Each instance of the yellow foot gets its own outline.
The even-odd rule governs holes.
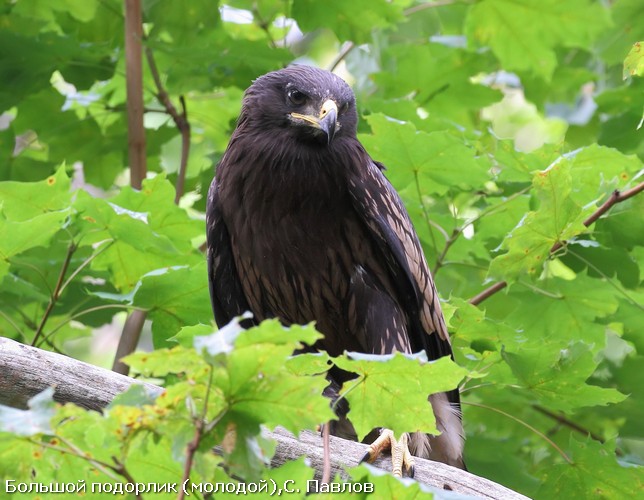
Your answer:
[[[385,449],[391,449],[392,461],[392,474],[397,477],[402,477],[403,468],[407,472],[409,477],[414,477],[414,460],[408,448],[408,434],[404,433],[399,440],[396,440],[393,431],[387,429],[383,429],[380,435],[370,446],[360,462],[366,461],[372,463]]]

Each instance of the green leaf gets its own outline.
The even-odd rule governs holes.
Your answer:
[[[237,347],[231,352],[226,363],[227,375],[215,381],[215,385],[224,391],[226,399],[231,402],[231,408],[225,419],[234,422],[245,422],[249,432],[257,433],[259,429],[258,424],[262,423],[271,428],[280,425],[295,433],[306,428],[310,429],[333,416],[329,408],[328,400],[321,395],[327,383],[323,376],[313,377],[304,377],[292,374],[288,370],[284,370],[284,365],[294,349],[292,344],[281,344],[260,343]],[[250,339],[254,332],[252,328],[241,335]]]
[[[48,212],[61,211],[68,207],[71,201],[71,182],[65,171],[65,166],[60,166],[55,174],[40,182],[14,182],[10,181],[0,182],[0,196],[2,211],[8,220],[19,222],[25,221]]]
[[[508,252],[492,260],[488,276],[491,278],[513,280],[522,274],[537,275],[548,257],[550,250],[555,243],[562,242],[586,230],[583,222],[593,209],[588,206],[584,208],[573,200],[571,195],[572,189],[571,166],[565,162],[558,162],[546,170],[536,174],[533,179],[534,195],[541,201],[538,210],[528,213],[504,240],[502,246]]]
[[[158,349],[149,353],[132,353],[121,360],[128,365],[132,369],[147,377],[163,377],[169,374],[177,374],[187,372],[185,371],[194,372],[203,371],[206,367],[206,363],[202,357],[192,349],[189,349],[178,346],[170,349]]]
[[[607,389],[591,385],[585,383],[595,369],[597,365],[593,358],[593,354],[587,345],[580,342],[571,345],[566,349],[562,350],[557,360],[553,365],[549,356],[540,354],[539,348],[524,348],[520,354],[516,354],[508,352],[504,353],[504,358],[518,379],[542,405],[557,410],[566,411],[587,406],[604,405],[623,401],[626,397],[614,389]]]
[[[310,429],[333,418],[328,399],[321,395],[327,383],[325,376],[301,376],[284,369],[285,364],[296,348],[301,348],[303,343],[314,342],[319,336],[312,326],[284,328],[275,320],[267,320],[257,327],[239,333],[235,341],[235,347],[231,352],[225,349],[220,353],[225,357],[216,364],[222,368],[213,371],[213,387],[220,391],[228,409],[215,430],[219,440],[224,440],[224,450],[229,468],[244,477],[257,477],[263,463],[267,462],[273,451],[268,442],[259,436],[261,424],[271,429],[280,424],[295,434],[304,429]]]
[[[146,213],[145,218],[151,229],[156,233],[170,239],[175,247],[183,252],[189,252],[192,248],[191,242],[194,238],[203,237],[204,229],[203,222],[189,217],[185,210],[179,207],[173,202],[175,194],[175,187],[162,175],[158,175],[153,178],[144,180],[141,191],[127,187],[123,188],[119,194],[111,199],[112,203],[137,213]]]
[[[349,2],[337,2],[332,9],[329,5],[312,0],[293,0],[292,15],[297,21],[299,26],[305,31],[311,31],[321,28],[332,29],[341,41],[349,40],[359,43],[368,42],[372,29],[388,27],[402,18],[403,2],[390,2],[383,0],[356,0]]]
[[[571,165],[571,175],[574,180],[571,193],[572,199],[582,206],[590,203],[610,192],[628,185],[644,167],[642,161],[635,155],[626,155],[615,149],[596,145],[592,145],[581,149],[562,161],[569,161]]]
[[[500,141],[495,139],[493,145],[494,167],[499,170],[498,175],[499,180],[506,182],[530,182],[535,172],[540,170],[544,170],[556,160],[560,155],[560,146],[550,145],[545,145],[538,149],[527,153],[517,151],[514,146],[514,141],[508,140],[502,140]]]
[[[537,347],[545,348],[550,341],[558,343],[556,350],[577,339],[582,339],[599,351],[605,340],[605,327],[597,319],[606,317],[615,312],[618,306],[618,292],[610,283],[604,280],[590,278],[583,274],[578,274],[573,281],[551,277],[545,282],[538,282],[539,288],[512,290],[511,304],[515,307],[506,317],[508,323],[516,326],[520,330],[531,334],[530,340]],[[539,314],[530,314],[530,311],[539,311]]]
[[[166,345],[167,339],[178,332],[184,324],[208,323],[212,317],[205,262],[192,267],[168,268],[160,269],[146,274],[142,279],[133,299],[133,305],[147,310],[149,316],[153,321],[152,328],[155,345],[160,346]]]
[[[194,346],[194,339],[197,337],[211,335],[215,329],[212,325],[201,324],[199,325],[187,326],[180,329],[176,335],[167,339],[170,342],[175,342],[183,347],[189,348]]]
[[[294,356],[287,360],[286,367],[293,373],[301,376],[308,375],[313,375],[326,373],[332,365],[332,358],[324,351],[316,353],[305,353]]]
[[[583,48],[592,42],[609,24],[608,10],[599,4],[585,0],[571,0],[564,2],[556,0],[485,0],[474,5],[469,11],[466,23],[467,36],[480,45],[489,45],[500,60],[506,70],[523,71],[531,71],[545,79],[550,79],[557,63],[555,48],[561,46]]]
[[[6,220],[0,211],[0,279],[6,274],[9,268],[9,259],[29,249],[40,246],[46,246],[54,235],[62,228],[63,222],[68,218],[69,210],[63,210],[61,211],[45,213],[22,222],[13,222]]]
[[[399,188],[408,186],[418,177],[422,192],[444,195],[450,188],[458,187],[463,189],[486,182],[489,178],[487,174],[488,163],[475,156],[475,151],[461,139],[445,131],[429,133],[418,131],[412,123],[403,123],[380,114],[369,115],[367,120],[372,130],[371,135],[361,135],[360,139],[375,160],[383,163],[388,168],[387,175],[391,177],[393,184]]]
[[[345,382],[340,395],[346,398],[350,406],[349,417],[361,441],[375,427],[384,427],[392,430],[398,436],[405,432],[413,432],[417,431],[436,434],[435,418],[427,399],[428,395],[454,389],[466,373],[465,369],[459,367],[447,357],[429,363],[419,355],[404,355],[400,353],[381,356],[350,353],[344,356],[333,358],[333,362],[341,369],[358,375],[358,379]]]
[[[630,76],[644,76],[644,50],[642,46],[644,42],[635,42],[624,61],[624,65],[623,78],[625,79]]]
[[[187,243],[180,239],[178,245],[183,244],[183,249],[177,247],[172,239],[154,229],[149,217],[146,213],[126,208],[102,199],[93,198],[83,191],[78,191],[74,206],[78,211],[80,218],[79,224],[85,245],[113,239],[111,246],[92,261],[91,268],[98,270],[106,270],[111,272],[113,285],[120,290],[131,290],[138,282],[142,275],[154,270],[176,265],[201,261],[201,259],[187,252]],[[163,224],[162,219],[154,224]],[[188,323],[194,325],[199,320]],[[174,227],[175,221],[169,227]],[[174,331],[167,334],[177,333]]]
[[[614,499],[635,498],[641,497],[644,493],[644,472],[642,467],[622,467],[616,462],[614,445],[599,443],[588,438],[583,442],[571,437],[570,442],[572,464],[556,464],[546,472],[543,483],[538,492],[538,498],[562,498],[578,496],[580,492],[586,492],[600,498]]]

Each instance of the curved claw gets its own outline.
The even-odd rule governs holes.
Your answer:
[[[408,434],[403,434],[399,440],[396,440],[393,431],[384,428],[380,435],[370,446],[360,462],[366,461],[369,463],[373,462],[384,450],[391,449],[392,459],[392,474],[397,477],[402,477],[403,470],[407,471],[409,477],[413,477],[415,472],[413,458],[408,448]]]
[[[371,454],[369,450],[367,450],[367,451],[360,460],[359,463],[360,464],[366,461],[369,463],[372,461],[371,456]]]

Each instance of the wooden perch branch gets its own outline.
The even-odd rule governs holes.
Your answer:
[[[164,389],[152,384],[145,384],[136,380],[62,355],[23,345],[0,336],[0,404],[25,409],[30,398],[50,386],[55,386],[55,399],[60,402],[71,402],[88,409],[100,411],[118,394],[133,384],[142,384],[154,394],[160,394]],[[523,500],[527,498],[496,483],[444,464],[417,458],[415,478],[421,482],[439,489],[449,489],[461,494],[487,498],[501,498],[511,500]],[[265,431],[266,435],[277,441],[277,449],[272,461],[274,467],[303,456],[307,456],[319,479],[322,475],[324,461],[322,439],[318,433],[303,431],[298,438],[282,428],[276,428],[273,432]],[[347,478],[346,468],[356,466],[366,450],[366,445],[330,436],[331,474]],[[377,467],[390,471],[391,465],[389,457],[381,457],[373,464]]]
[[[618,203],[622,202],[644,191],[644,181],[632,188],[624,191],[615,190],[605,202],[583,222],[584,226],[588,227],[595,222],[611,208]],[[469,303],[473,305],[477,305],[507,286],[507,281],[501,281],[494,284],[470,299]],[[550,250],[551,254],[562,248],[565,242],[556,242]]]

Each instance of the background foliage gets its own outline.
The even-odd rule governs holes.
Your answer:
[[[644,437],[644,293],[640,271],[644,261],[644,195],[626,198],[588,227],[583,223],[615,190],[626,191],[642,184],[644,82],[639,40],[644,40],[644,8],[641,0],[501,0],[416,2],[408,0],[315,1],[311,0],[143,1],[145,46],[151,49],[165,89],[176,106],[183,97],[192,131],[184,197],[179,206],[173,204],[182,140],[158,94],[149,66],[144,64],[146,147],[149,175],[140,191],[128,187],[122,2],[114,0],[18,1],[4,1],[0,14],[0,334],[64,353],[80,353],[77,339],[106,324],[122,322],[123,310],[145,309],[157,352],[129,359],[142,374],[163,378],[169,394],[155,404],[136,394],[101,416],[68,406],[58,410],[52,422],[21,431],[7,413],[0,413],[0,477],[49,481],[78,481],[80,473],[98,475],[104,481],[129,481],[123,470],[139,481],[180,481],[197,422],[206,421],[190,476],[196,481],[229,481],[225,470],[239,478],[310,478],[313,472],[301,461],[270,472],[263,466],[273,447],[258,436],[259,425],[309,428],[329,417],[328,404],[319,396],[326,357],[287,361],[292,348],[315,337],[312,328],[296,331],[285,341],[278,324],[263,325],[254,335],[222,332],[203,355],[191,349],[193,338],[212,332],[203,253],[205,193],[238,114],[242,92],[255,77],[295,61],[333,68],[354,86],[361,116],[360,138],[374,158],[388,165],[387,175],[403,197],[421,239],[445,304],[457,361],[468,373],[447,366],[433,388],[462,379],[469,470],[536,498],[591,496],[633,498],[643,493]],[[299,387],[295,403],[309,405],[298,415],[270,405],[290,390]],[[501,279],[508,285],[476,307],[467,300]],[[359,469],[354,478],[369,478],[383,489],[403,487]],[[380,365],[345,358],[357,368],[381,373]],[[208,446],[224,441],[225,458],[210,457]],[[239,394],[261,394],[257,404],[239,405]],[[391,362],[391,384],[406,385],[395,369],[403,359]],[[409,370],[431,367],[410,360]],[[374,386],[367,406],[382,394]],[[237,440],[225,447],[233,425]],[[51,411],[46,403],[30,411]],[[420,495],[414,487],[399,495]]]

